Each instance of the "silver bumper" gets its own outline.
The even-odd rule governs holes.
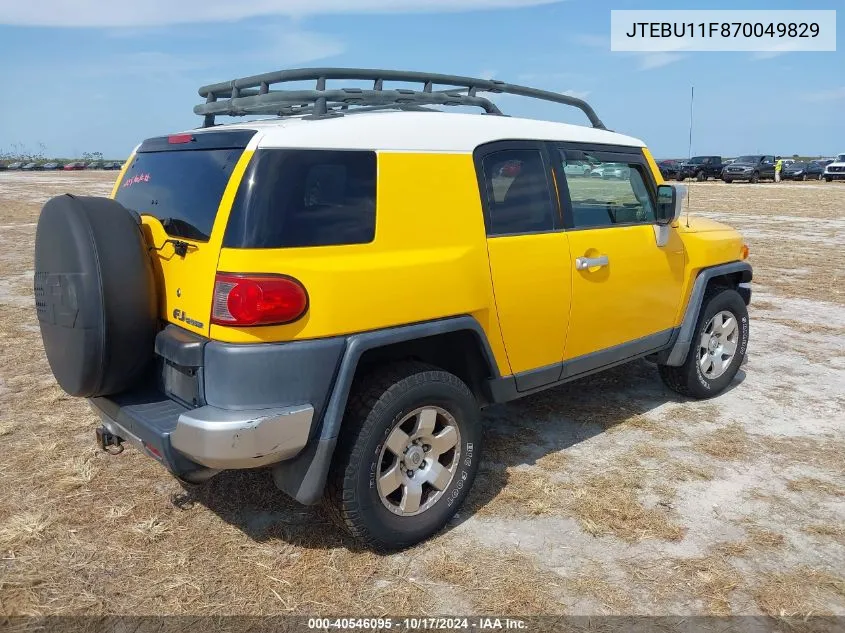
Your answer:
[[[216,470],[255,468],[275,463],[295,456],[307,445],[313,419],[314,409],[310,404],[276,408],[249,410],[226,410],[210,406],[187,410],[176,404],[172,419],[167,413],[157,418],[144,415],[157,407],[127,405],[116,412],[91,399],[90,404],[98,414],[107,430],[174,469],[176,459],[173,450],[186,457],[192,462]]]
[[[287,408],[235,411],[206,406],[191,410],[180,415],[170,438],[172,447],[199,464],[216,469],[238,469],[264,466],[293,457],[305,447],[309,437],[314,410],[310,404]]]

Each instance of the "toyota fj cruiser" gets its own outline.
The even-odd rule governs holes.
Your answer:
[[[35,297],[44,348],[56,380],[67,393],[88,399],[103,422],[96,435],[102,447],[116,453],[126,441],[160,462],[179,478],[196,484],[224,469],[271,467],[276,485],[305,505],[325,498],[342,524],[368,546],[383,549],[407,547],[439,531],[467,497],[482,451],[480,407],[525,396],[635,359],[650,357],[668,388],[695,399],[716,396],[733,381],[747,350],[751,271],[742,237],[730,227],[706,219],[679,220],[684,187],[666,184],[642,141],[607,130],[589,105],[578,98],[495,81],[445,75],[361,69],[304,69],[265,74],[200,88],[204,127],[143,141],[124,165],[110,198],[59,196],[47,201],[38,220],[35,251]],[[591,128],[504,116],[483,92],[513,94],[578,107],[589,117]],[[603,166],[627,173],[617,180],[570,176],[568,164]],[[274,115],[278,117],[219,126],[216,116]],[[443,105],[479,106],[486,114],[439,112]],[[284,89],[285,81],[316,80],[315,90]],[[371,88],[329,87],[336,80],[372,81]],[[388,88],[390,81],[419,82],[419,90]]]

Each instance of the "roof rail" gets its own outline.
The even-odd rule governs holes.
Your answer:
[[[585,113],[594,128],[607,129],[590,105],[581,99],[572,96],[494,80],[423,72],[352,68],[302,68],[277,71],[204,86],[199,89],[199,95],[207,101],[194,107],[194,113],[205,117],[203,127],[213,127],[217,115],[240,116],[254,114],[288,116],[305,114],[313,118],[339,115],[354,108],[378,109],[391,108],[419,110],[432,105],[456,105],[481,107],[488,114],[503,114],[493,102],[477,93],[510,94],[549,101],[575,107]],[[326,88],[326,80],[360,80],[373,82],[372,89],[351,88]],[[271,89],[272,85],[307,80],[316,80],[315,89]],[[385,89],[384,81],[423,83],[422,90],[401,88]],[[447,87],[435,90],[434,85]]]

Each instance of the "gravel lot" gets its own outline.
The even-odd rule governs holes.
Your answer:
[[[0,172],[0,513],[0,615],[135,614],[504,614],[783,615],[845,613],[845,195],[845,184],[691,184],[690,213],[732,223],[748,237],[755,274],[749,359],[730,391],[707,403],[685,400],[664,389],[652,364],[638,362],[485,412],[485,458],[470,501],[445,533],[413,549],[389,557],[359,550],[315,508],[300,507],[275,490],[268,472],[224,473],[196,491],[185,491],[158,464],[130,449],[115,457],[97,451],[93,440],[97,420],[85,402],[65,396],[52,379],[41,345],[32,299],[33,242],[40,205],[57,193],[107,195],[115,173],[23,174]]]

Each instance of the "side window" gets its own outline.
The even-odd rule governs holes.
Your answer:
[[[561,153],[571,204],[573,219],[573,228],[591,228],[630,224],[653,223],[656,219],[653,202],[643,174],[643,167],[638,163],[604,162],[596,157],[587,155],[572,163],[583,163],[585,159],[591,166],[591,170],[573,178],[570,162],[566,160],[565,153]]]
[[[541,151],[530,149],[499,150],[483,157],[482,163],[484,184],[486,190],[488,221],[488,236],[522,233],[543,232],[553,230],[555,213]]]
[[[376,156],[374,152],[361,151],[301,150],[266,149],[257,151],[249,170],[242,181],[229,220],[223,246],[239,248],[275,248],[358,244],[372,242],[375,233],[376,193]]]

